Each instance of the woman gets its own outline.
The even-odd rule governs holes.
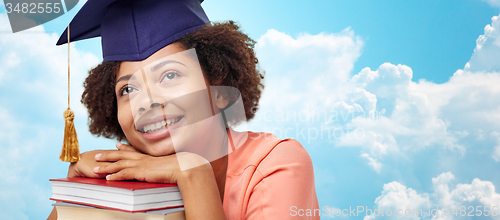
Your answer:
[[[85,90],[81,99],[89,111],[91,133],[130,142],[117,145],[118,150],[92,151],[83,153],[79,162],[70,165],[68,177],[80,176],[116,180],[134,179],[151,182],[177,183],[182,195],[187,219],[319,219],[319,210],[315,190],[312,163],[308,154],[298,142],[291,139],[281,140],[271,134],[248,132],[236,132],[230,127],[252,119],[257,108],[262,88],[262,76],[256,68],[257,60],[253,51],[254,41],[240,31],[233,22],[210,24],[198,0],[173,1],[145,0],[138,1],[89,0],[77,15],[70,25],[73,41],[98,36],[102,37],[104,62],[91,71],[84,84]],[[318,211],[313,216],[297,215],[297,209]],[[229,110],[240,103],[242,107],[236,114],[228,114]],[[56,215],[54,210],[49,219]],[[67,43],[61,39],[58,44]]]

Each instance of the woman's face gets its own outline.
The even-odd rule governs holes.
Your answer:
[[[205,143],[212,139],[214,134],[218,134],[225,130],[218,115],[219,110],[211,100],[209,86],[205,80],[194,49],[185,50],[177,44],[170,44],[155,53],[143,61],[122,61],[117,77],[115,90],[117,98],[118,114],[118,121],[128,141],[139,151],[155,156],[163,156],[184,150],[200,143],[192,140],[204,140]]]

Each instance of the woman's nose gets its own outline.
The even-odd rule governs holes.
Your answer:
[[[147,111],[151,110],[156,107],[160,107],[166,105],[169,99],[169,95],[165,92],[153,84],[149,85],[145,85],[143,89],[134,97],[132,105],[133,108],[140,113],[144,113]],[[148,80],[147,82],[153,80]]]
[[[162,106],[162,104],[156,102],[151,104],[150,105],[150,109],[154,108],[155,107]],[[145,112],[147,109],[143,107],[140,107],[139,110],[141,112]]]
[[[157,107],[162,105],[159,103],[152,103],[150,106],[150,108],[152,108]]]

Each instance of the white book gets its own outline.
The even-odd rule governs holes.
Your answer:
[[[181,195],[179,191],[165,192],[151,193],[147,194],[143,192],[139,192],[138,195],[131,195],[120,191],[131,191],[129,190],[123,190],[125,189],[115,190],[119,192],[110,192],[105,190],[97,189],[89,189],[92,187],[82,187],[80,188],[64,186],[60,186],[53,184],[52,189],[53,194],[73,196],[79,197],[90,198],[107,201],[123,203],[130,204],[140,204],[160,202],[164,201],[173,200],[180,200],[182,199]]]
[[[89,206],[60,202],[53,204],[57,211],[58,220],[112,220],[158,220],[185,220],[184,208],[183,207],[159,210],[146,212],[132,213],[112,210],[106,209],[102,209]]]
[[[182,200],[177,200],[160,202],[141,204],[128,204],[108,201],[82,197],[79,197],[64,195],[53,194],[51,199],[56,201],[73,202],[71,203],[81,204],[99,207],[124,211],[135,212],[141,212],[158,209],[161,209],[169,207],[176,207],[184,205]]]

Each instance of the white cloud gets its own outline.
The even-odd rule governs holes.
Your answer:
[[[383,185],[383,190],[381,196],[377,197],[375,201],[376,206],[375,209],[382,210],[386,210],[384,214],[385,214],[387,219],[421,219],[422,215],[424,215],[425,210],[430,206],[429,195],[425,193],[423,194],[418,194],[415,189],[408,188],[400,183],[395,181],[388,183]],[[378,217],[374,215],[365,214],[364,220],[377,219]],[[387,210],[390,209],[392,214],[388,216]],[[405,210],[411,210],[412,214]],[[407,215],[404,213],[407,212]]]
[[[500,118],[500,104],[497,100],[500,94],[500,73],[478,73],[466,72],[453,76],[447,83],[439,84],[423,81],[416,83],[408,81],[399,83],[390,78],[390,74],[384,73],[390,66],[396,73],[397,66],[390,64],[383,64],[377,71],[364,70],[353,77],[369,92],[375,95],[377,100],[384,100],[386,103],[377,103],[377,110],[387,110],[388,115],[379,115],[378,118],[364,117],[355,118],[347,124],[354,128],[362,129],[366,135],[363,140],[356,140],[352,136],[341,139],[338,143],[345,146],[359,146],[360,144],[372,146],[387,145],[390,152],[411,151],[422,149],[429,147],[440,146],[463,155],[466,151],[466,146],[460,143],[460,138],[465,138],[464,133],[476,133],[479,139],[484,139],[484,132],[488,133],[500,129],[498,122]],[[360,81],[361,76],[371,76],[366,80]],[[377,84],[380,75],[386,77]],[[388,94],[384,91],[393,91]]]
[[[363,42],[360,38],[355,36],[353,32],[349,27],[338,34],[331,34],[321,33],[317,35],[301,34],[295,39],[284,33],[271,29],[259,39],[256,48],[258,57],[263,59],[262,64],[266,66],[266,69],[272,70],[272,66],[268,66],[266,62],[271,62],[277,66],[284,67],[292,67],[285,73],[276,73],[283,76],[292,76],[301,81],[310,79],[311,74],[321,77],[331,83],[335,80],[341,83],[347,80],[349,73],[353,67],[354,63],[360,55]],[[318,74],[321,73],[332,73],[336,74]]]
[[[486,2],[490,5],[494,7],[500,7],[500,0],[481,0],[485,2]]]
[[[495,191],[495,187],[491,182],[482,180],[475,178],[471,184],[458,184],[452,187],[452,183],[455,179],[454,175],[450,172],[445,172],[432,179],[433,192],[429,193],[419,193],[415,190],[395,181],[384,185],[380,196],[375,199],[375,205],[374,209],[391,209],[394,214],[390,217],[365,216],[365,219],[425,219],[473,219],[478,217],[469,218],[460,213],[461,207],[466,207],[468,214],[471,209],[469,207],[481,206],[481,211],[484,212],[484,206],[490,207],[495,206],[500,207],[500,194]],[[405,210],[408,209],[412,211],[422,209],[422,215],[401,216],[395,215],[399,209]],[[500,219],[500,212],[495,216],[490,215],[490,219]],[[457,216],[452,213],[457,206]],[[413,213],[420,213],[420,210]],[[439,210],[434,212],[431,210]],[[444,207],[450,207],[449,209]]]
[[[492,24],[486,25],[484,29],[484,35],[480,35],[476,42],[476,47],[470,61],[466,64],[464,70],[476,72],[477,71],[493,71],[500,72],[500,62],[498,62],[498,57],[500,57],[500,21],[499,16],[495,16],[491,18]],[[500,1],[496,0],[490,0],[487,2],[498,4],[497,6],[500,6]]]
[[[256,52],[259,59],[260,65],[266,72],[266,84],[276,84],[283,85],[283,88],[269,87],[264,90],[265,96],[261,99],[262,106],[272,105],[281,106],[284,110],[289,106],[298,104],[298,102],[309,101],[316,102],[316,99],[310,99],[309,94],[316,94],[323,98],[322,101],[330,102],[336,97],[327,97],[333,86],[339,86],[347,80],[356,60],[360,55],[363,42],[359,37],[355,36],[353,31],[348,28],[338,34],[327,34],[323,33],[316,35],[302,34],[295,39],[288,35],[275,30],[270,30],[259,39],[256,48]],[[303,94],[306,90],[308,94]],[[281,97],[287,97],[285,100]]]
[[[454,189],[450,190],[451,181],[455,178],[453,174],[449,172],[440,174],[437,178],[432,178],[434,189],[433,198],[438,198],[434,201],[433,206],[444,207],[440,209],[444,212],[446,206],[451,207],[458,207],[459,216],[461,207],[478,206],[482,206],[482,212],[485,206],[491,207],[495,206],[500,208],[500,194],[496,192],[495,187],[492,182],[487,181],[483,181],[477,178],[473,179],[471,184],[457,184]],[[495,216],[491,216],[492,219],[500,219],[500,213]],[[462,218],[467,218],[465,217],[458,216]]]
[[[446,172],[441,174],[434,178],[432,178],[433,187],[435,198],[438,200],[437,203],[444,206],[455,206],[458,204],[452,203],[450,192],[449,189],[449,183],[455,179],[454,175],[450,172]]]
[[[377,142],[372,141],[370,145],[375,146],[382,144],[387,145],[389,149],[395,152],[402,150],[416,150],[438,144],[451,150],[457,150],[463,153],[465,150],[457,141],[453,134],[447,130],[448,126],[440,115],[440,110],[452,94],[447,94],[444,88],[438,88],[433,91],[429,92],[429,87],[444,87],[444,86],[423,81],[418,83],[411,82],[412,72],[409,67],[402,65],[394,65],[387,63],[380,65],[378,70],[373,71],[368,68],[363,69],[360,73],[352,77],[352,83],[359,87],[376,96],[376,109],[370,111],[387,111],[387,115],[378,115],[378,117],[358,117],[349,122],[348,125],[362,130],[366,133],[373,134],[379,137]],[[356,141],[346,137],[340,140],[339,144],[348,146],[357,145]],[[379,103],[378,100],[383,100],[383,103]]]
[[[500,145],[499,145],[497,146],[496,146],[494,151],[492,157],[496,162],[500,162]]]
[[[498,145],[494,148],[494,152],[492,153],[492,157],[496,162],[500,162],[500,132],[495,131],[491,133],[491,136],[495,137],[497,140]]]
[[[379,174],[382,168],[382,164],[368,154],[367,153],[363,153],[362,152],[361,157],[366,159],[367,160],[369,165]]]
[[[16,94],[16,96],[4,97],[3,103],[9,103],[14,102],[22,95],[31,95],[31,101],[42,100],[55,109],[61,109],[63,112],[67,103],[67,70],[68,66],[67,59],[67,45],[59,46],[55,45],[58,39],[57,34],[45,34],[43,26],[38,26],[27,31],[14,34],[2,34],[0,41],[0,48],[2,48],[2,53],[0,53],[0,64],[3,66],[0,69],[0,87],[5,90],[9,90],[10,94]],[[99,60],[95,55],[77,50],[72,43],[71,48],[71,106],[77,115],[85,115],[86,111],[79,101],[84,88],[81,85],[87,75],[87,71],[92,67],[98,64]],[[5,14],[0,14],[0,30],[10,30],[8,19]],[[63,114],[52,111],[45,114],[58,114],[58,117]]]
[[[11,113],[0,107],[0,122],[2,125],[0,128],[0,175],[2,178],[0,180],[0,219],[28,219],[27,210],[36,211],[43,209],[42,204],[49,205],[48,197],[50,192],[41,189],[35,182],[33,177],[36,172],[37,168],[48,155],[52,150],[48,149],[46,137],[55,136],[53,129],[40,127],[35,125],[30,125],[17,121]],[[45,197],[40,204],[39,197]],[[33,206],[33,202],[38,203],[38,206]],[[31,138],[24,138],[29,135]]]

